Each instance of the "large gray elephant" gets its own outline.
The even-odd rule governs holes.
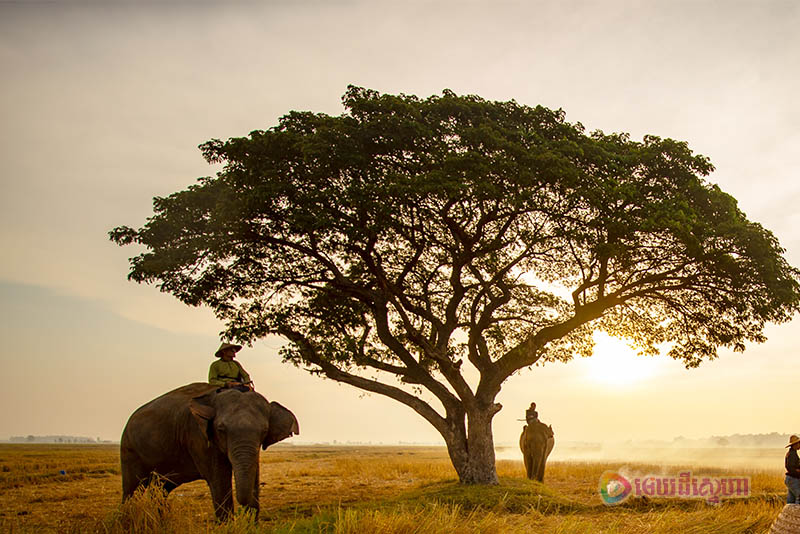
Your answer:
[[[523,456],[527,478],[532,480],[543,481],[546,461],[554,446],[554,433],[551,426],[547,425],[540,421],[536,421],[524,426],[520,439],[520,446]]]
[[[300,432],[298,421],[290,411],[276,402],[270,402],[257,392],[222,389],[207,383],[193,383],[171,391],[143,405],[130,416],[121,438],[121,453],[123,500],[131,496],[139,486],[146,485],[156,478],[162,481],[167,492],[184,483],[203,478],[208,483],[217,518],[226,519],[233,511],[231,476],[235,478],[236,498],[240,505],[253,509],[257,516],[259,508],[259,445],[262,449]]]

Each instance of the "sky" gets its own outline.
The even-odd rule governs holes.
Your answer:
[[[0,392],[0,439],[18,435],[70,434],[118,440],[129,414],[146,401],[185,383],[205,380],[223,327],[208,309],[187,307],[155,287],[127,282],[128,260],[137,250],[112,244],[106,233],[118,225],[141,226],[152,212],[152,198],[173,193],[218,170],[205,162],[196,146],[212,138],[226,139],[273,126],[290,109],[339,114],[347,84],[426,97],[444,90],[565,110],[568,120],[608,132],[629,132],[634,140],[650,134],[687,141],[694,152],[709,156],[717,169],[709,179],[738,199],[741,210],[777,235],[791,264],[800,265],[800,188],[796,160],[800,137],[800,4],[794,1],[435,1],[198,2],[0,1],[0,337],[0,362],[5,380]],[[772,432],[800,432],[797,413],[799,321],[767,328],[768,341],[689,370],[666,357],[635,357],[623,342],[600,335],[594,357],[532,368],[509,378],[497,400],[505,407],[494,419],[495,443],[515,443],[527,403],[536,400],[541,418],[553,426],[558,440],[615,441]],[[279,361],[280,338],[267,338],[241,350],[238,357],[264,395],[292,409],[301,424],[295,442],[442,442],[434,429],[407,406],[314,376]]]

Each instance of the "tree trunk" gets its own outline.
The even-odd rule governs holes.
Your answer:
[[[496,470],[492,430],[492,420],[495,412],[488,410],[481,410],[477,409],[469,412],[467,416],[468,429],[466,437],[462,432],[455,432],[450,436],[445,436],[449,454],[452,462],[462,484],[475,484],[494,485],[499,483]]]

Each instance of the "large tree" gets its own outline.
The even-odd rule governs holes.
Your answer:
[[[746,342],[763,342],[766,322],[788,322],[800,303],[799,272],[787,263],[776,237],[738,210],[736,200],[704,179],[714,168],[706,157],[693,154],[686,143],[647,135],[640,143],[623,134],[586,133],[581,124],[566,122],[564,112],[444,92],[426,99],[350,87],[343,98],[345,112],[340,116],[290,111],[275,127],[226,141],[212,140],[200,146],[210,163],[225,163],[222,171],[165,198],[154,198],[154,215],[138,230],[122,226],[109,232],[115,243],[144,245],[144,252],[131,259],[130,280],[153,283],[190,305],[208,305],[226,324],[226,337],[247,343],[271,334],[285,337],[282,359],[328,378],[395,399],[416,411],[440,432],[462,483],[497,483],[491,421],[501,407],[495,400],[506,378],[533,364],[591,354],[596,328],[628,340],[644,354],[666,353],[692,367],[715,357],[720,346],[742,351]]]

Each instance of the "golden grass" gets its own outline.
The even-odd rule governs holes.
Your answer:
[[[700,534],[764,534],[781,509],[785,490],[780,470],[723,469],[686,465],[626,464],[624,469],[639,474],[675,473],[691,469],[695,474],[751,476],[752,498],[727,501],[716,507],[701,502],[658,499],[646,502],[631,501],[620,507],[606,507],[599,499],[597,485],[603,471],[622,467],[616,462],[551,462],[548,466],[545,486],[525,479],[521,462],[502,460],[497,465],[501,485],[492,487],[461,486],[443,448],[427,447],[320,447],[276,446],[261,456],[261,513],[258,522],[242,514],[223,525],[216,524],[207,487],[202,480],[179,487],[168,498],[155,487],[140,493],[121,506],[119,455],[116,446],[0,445],[0,532],[177,533],[245,534],[271,532],[292,534],[322,532],[334,534],[387,533],[494,533],[539,532],[551,534]]]

